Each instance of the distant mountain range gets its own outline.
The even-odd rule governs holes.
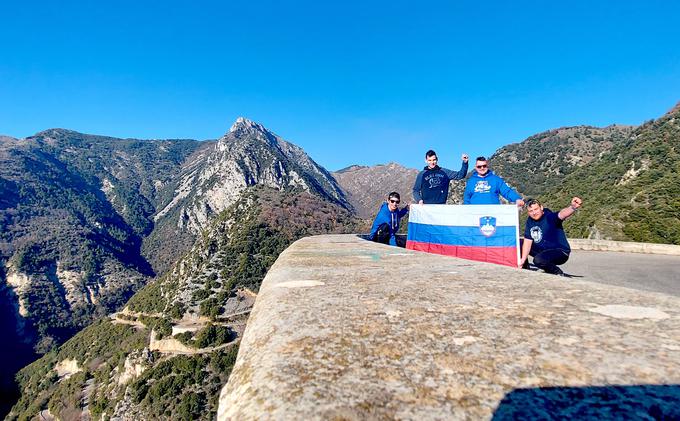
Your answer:
[[[404,203],[412,202],[412,190],[418,170],[407,168],[395,163],[370,167],[354,165],[337,171],[332,174],[346,193],[348,200],[356,211],[357,216],[367,219],[374,218],[382,202],[386,201],[388,193],[395,191],[399,193]]]
[[[218,395],[233,365],[238,342],[260,282],[281,251],[301,236],[333,232],[363,232],[388,192],[395,190],[409,203],[417,170],[393,163],[371,167],[352,166],[330,174],[301,150],[259,124],[240,117],[225,135],[215,141],[114,139],[54,128],[26,139],[0,138],[0,272],[2,335],[16,339],[16,349],[6,357],[2,396],[18,398],[9,419],[35,417],[149,419],[171,418],[212,419]],[[601,128],[581,126],[551,130],[499,149],[490,159],[492,168],[525,196],[537,196],[553,209],[565,206],[572,195],[584,197],[584,208],[566,224],[569,236],[680,243],[680,158],[680,111],[677,107],[661,118],[636,127],[616,126]],[[19,396],[7,383],[12,374],[32,357],[31,348],[47,354],[19,372]],[[459,203],[465,182],[452,182],[449,203]]]

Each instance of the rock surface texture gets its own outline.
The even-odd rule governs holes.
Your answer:
[[[344,419],[495,419],[556,416],[604,418],[630,415],[674,418],[680,415],[680,298],[665,295],[556,277],[550,275],[378,245],[348,234],[300,239],[283,253],[265,277],[243,338],[235,367],[221,394],[218,419]]]

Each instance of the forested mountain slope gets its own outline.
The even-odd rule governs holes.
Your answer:
[[[635,129],[627,139],[614,145],[610,151],[588,165],[573,172],[543,194],[547,205],[555,208],[566,205],[572,195],[580,195],[584,200],[584,205],[578,216],[570,220],[567,229],[568,234],[573,237],[594,238],[675,244],[680,244],[680,155],[680,106],[675,108],[657,120],[648,122]]]
[[[115,416],[121,419],[214,419],[220,387],[225,383],[234,362],[236,348],[252,302],[249,298],[258,288],[269,267],[290,243],[303,236],[324,233],[353,232],[356,220],[346,209],[308,192],[292,190],[281,191],[265,187],[251,187],[232,206],[216,215],[201,234],[192,248],[168,273],[139,291],[114,320],[102,320],[79,333],[61,347],[22,370],[19,375],[22,395],[9,418],[33,417],[42,411],[61,418],[89,416],[96,418]],[[65,365],[71,368],[69,375],[63,374]],[[189,324],[193,330],[181,330]]]

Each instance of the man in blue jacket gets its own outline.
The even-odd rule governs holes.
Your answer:
[[[454,180],[462,179],[466,176],[468,168],[468,154],[462,154],[462,165],[460,171],[456,172],[448,169],[439,167],[437,155],[432,149],[426,152],[425,159],[427,166],[418,175],[414,184],[413,191],[413,197],[415,202],[421,204],[446,204],[448,196],[449,186],[449,181]]]
[[[374,221],[369,238],[373,241],[395,246],[398,245],[396,235],[399,229],[399,225],[400,219],[408,213],[409,205],[407,205],[403,208],[399,210],[400,198],[399,192],[391,192],[388,196],[388,201],[383,203]]]
[[[500,195],[510,202],[515,202],[518,206],[523,206],[524,202],[519,194],[504,182],[502,178],[496,175],[489,169],[487,159],[482,156],[476,158],[475,170],[467,181],[464,196],[463,204],[500,204]]]

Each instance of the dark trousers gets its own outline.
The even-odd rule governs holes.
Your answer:
[[[531,256],[534,256],[533,264],[547,273],[554,274],[562,273],[562,270],[557,266],[566,263],[570,255],[566,251],[559,249],[548,249]]]
[[[385,244],[389,244],[390,239],[391,235],[389,225],[386,223],[382,223],[384,224],[379,225],[378,229],[374,235],[372,241]]]

